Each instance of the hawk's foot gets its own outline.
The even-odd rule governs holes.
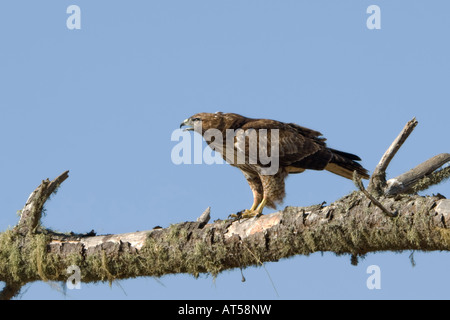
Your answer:
[[[247,210],[249,209],[245,210],[241,213],[241,218],[248,218],[259,217],[262,213],[257,210]]]
[[[255,203],[252,207],[252,208],[240,211],[235,214],[231,214],[230,213],[229,218],[233,218],[237,220],[245,218],[250,218],[257,217],[261,216],[266,203],[266,199],[264,197],[260,204],[257,207]]]
[[[227,217],[229,218],[237,220],[241,219],[242,215],[242,212],[244,211],[239,211],[241,212],[237,212],[236,214],[231,214]]]
[[[227,217],[232,218],[233,218],[236,220],[251,218],[256,217],[258,217],[263,214],[261,213],[257,210],[251,210],[247,209],[236,213],[237,214],[231,214]]]

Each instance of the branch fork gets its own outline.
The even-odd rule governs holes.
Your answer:
[[[405,126],[397,137],[386,151],[372,174],[368,187],[368,192],[373,195],[380,196],[395,196],[401,194],[410,194],[427,189],[432,185],[437,184],[450,177],[450,169],[449,167],[438,170],[450,161],[450,153],[445,153],[439,154],[424,162],[407,172],[399,176],[386,181],[386,171],[392,159],[418,124],[417,118],[412,118]],[[359,189],[362,191],[357,181],[355,181]]]

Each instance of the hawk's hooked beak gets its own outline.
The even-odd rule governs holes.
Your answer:
[[[185,119],[180,125],[180,129],[185,126],[188,128],[184,128],[183,131],[193,131],[194,129],[193,125],[194,125],[192,120],[190,119],[192,118],[187,118],[189,119]]]

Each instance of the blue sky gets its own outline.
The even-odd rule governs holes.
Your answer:
[[[386,149],[408,120],[417,116],[419,125],[389,167],[389,178],[398,175],[436,154],[450,151],[448,138],[450,53],[449,37],[449,1],[271,1],[264,0],[120,1],[4,1],[0,5],[0,201],[1,205],[0,230],[14,226],[18,219],[16,213],[42,179],[55,177],[67,169],[70,177],[47,206],[44,226],[61,231],[87,232],[93,229],[100,234],[129,232],[194,220],[210,205],[213,220],[251,206],[252,194],[240,171],[227,165],[174,165],[170,156],[175,143],[169,138],[181,121],[198,112],[235,112],[251,117],[261,117],[293,122],[322,132],[331,147],[360,155],[365,167],[372,171]],[[364,298],[371,299],[412,298],[450,298],[446,276],[450,262],[449,253],[414,253],[416,267],[411,266],[409,252],[370,254],[356,267],[350,265],[350,258],[327,253],[296,257],[243,270],[247,281],[242,283],[239,270],[224,272],[215,279],[204,275],[198,279],[185,275],[135,279],[109,284],[83,284],[81,290],[66,290],[65,295],[57,286],[42,282],[27,285],[22,295],[22,299],[257,299]],[[336,200],[355,189],[352,182],[325,172],[307,172],[288,178],[285,205],[303,206]],[[66,26],[67,6],[77,4],[81,10],[81,30],[69,30]],[[366,7],[377,4],[381,10],[381,30],[368,30]],[[369,290],[366,285],[369,265],[379,265],[381,272],[381,290]],[[449,196],[449,183],[428,190]]]

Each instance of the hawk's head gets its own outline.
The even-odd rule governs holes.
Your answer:
[[[221,112],[217,112],[215,113],[198,113],[186,119],[180,124],[180,128],[187,127],[183,130],[190,131],[194,131],[199,133],[203,135],[207,129],[217,129],[221,131],[227,128],[227,123],[226,119],[228,114],[224,114]]]

